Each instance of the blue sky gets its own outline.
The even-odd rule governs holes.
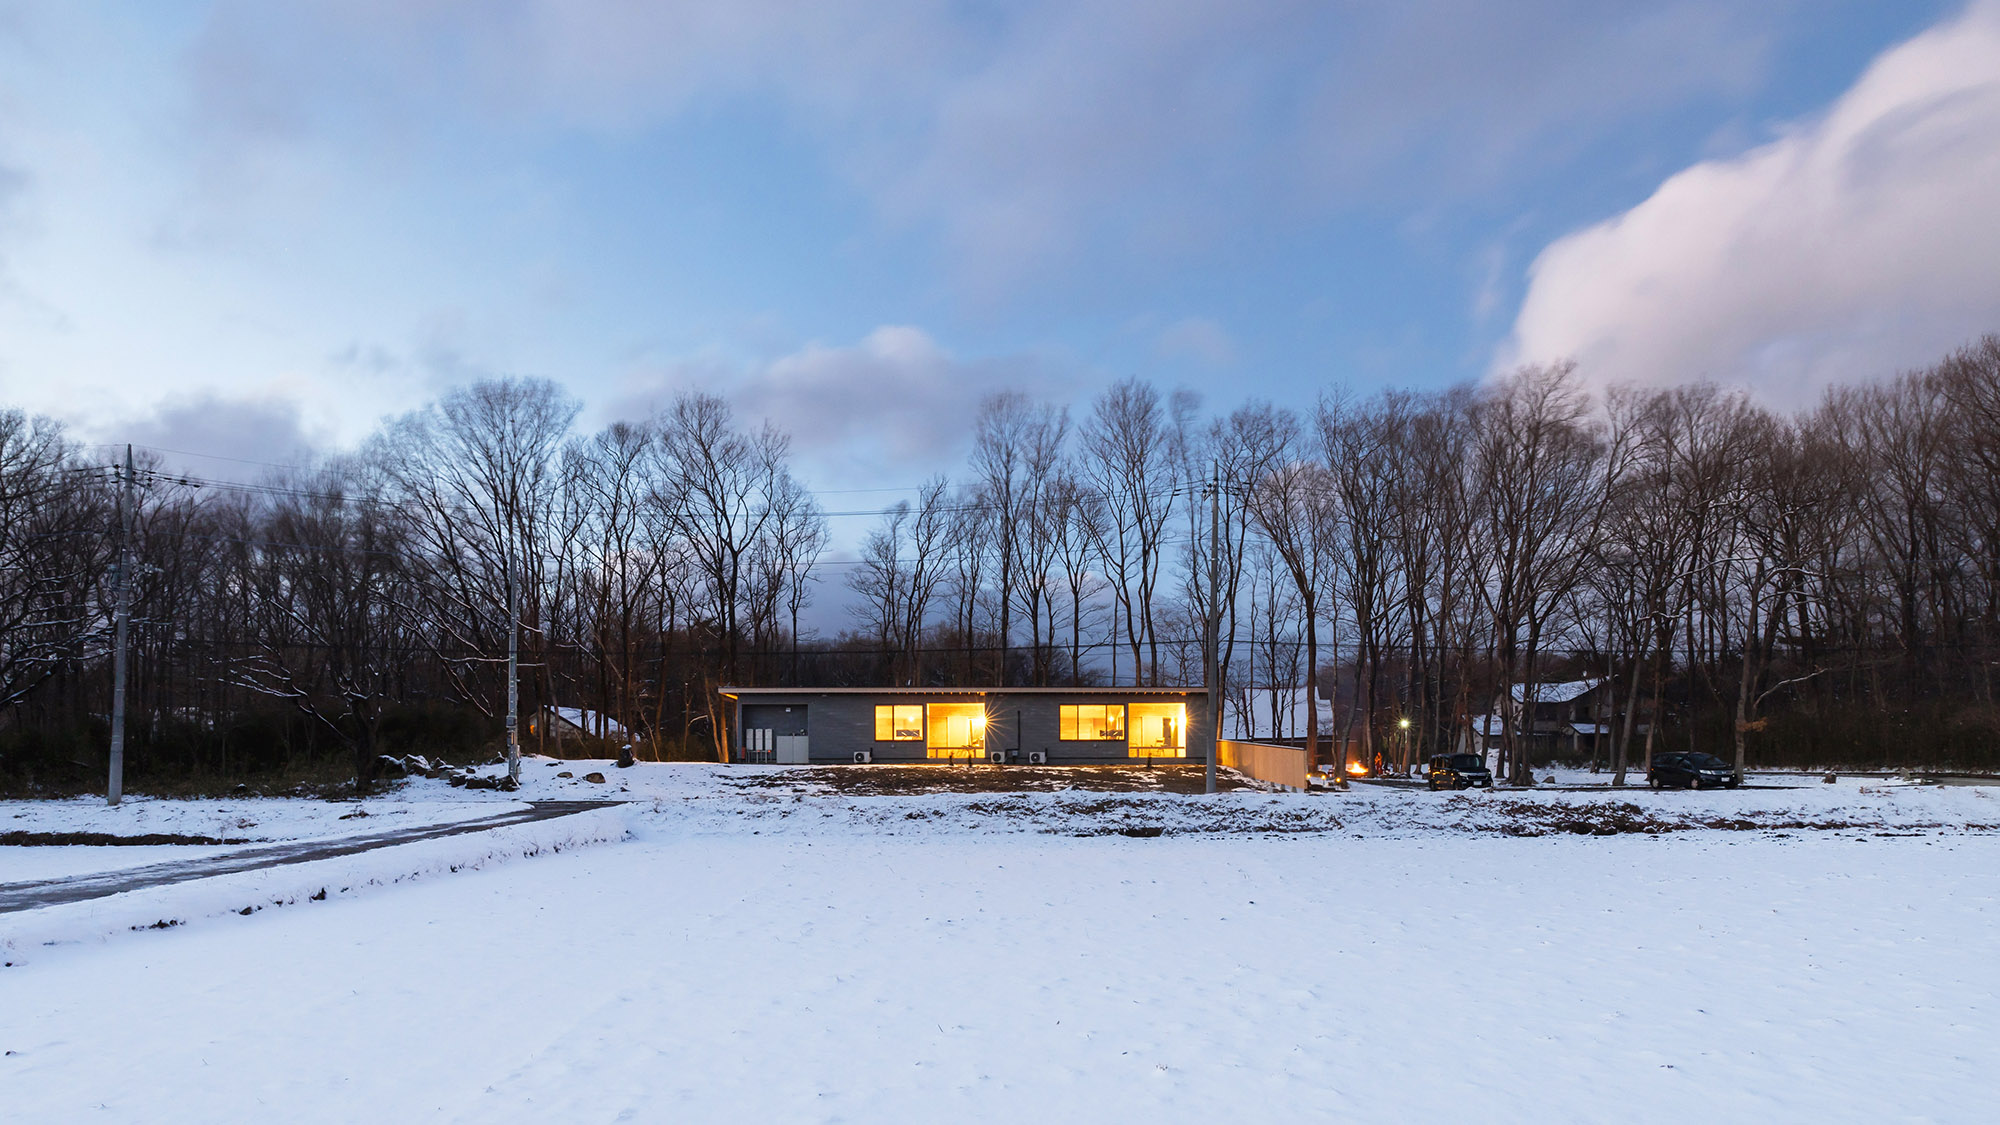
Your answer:
[[[2000,327],[2000,187],[2000,4],[1862,0],[1305,3],[1148,2],[631,4],[596,0],[389,0],[108,4],[0,1],[0,399],[66,419],[81,435],[266,460],[348,441],[453,382],[499,372],[550,376],[587,400],[589,424],[644,413],[685,385],[711,388],[794,431],[807,477],[824,488],[900,487],[960,461],[965,420],[982,394],[1011,385],[1074,404],[1128,373],[1197,389],[1222,410],[1252,395],[1305,406],[1324,388],[1439,387],[1521,361],[1574,357],[1600,384],[1718,378],[1790,406],[1832,381],[1879,377]]]

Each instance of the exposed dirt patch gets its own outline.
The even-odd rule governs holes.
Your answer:
[[[795,812],[819,811],[818,819],[830,817],[895,831],[907,826],[922,830],[1015,831],[1089,837],[1114,836],[1133,837],[1398,832],[1446,832],[1528,837],[1567,835],[1603,837],[1633,834],[1654,836],[1695,831],[1788,833],[1807,831],[1926,834],[1938,831],[1978,833],[2000,831],[2000,823],[1897,823],[1851,815],[1802,816],[1797,810],[1751,815],[1646,808],[1631,802],[1541,804],[1529,801],[1480,802],[1459,816],[1405,818],[1395,804],[1357,803],[1332,795],[1308,802],[1279,798],[1219,802],[1162,800],[1152,792],[1091,792],[1072,785],[1057,793],[985,792],[966,800],[914,807],[898,801],[881,806],[866,800],[814,800],[823,795],[801,789],[757,794],[744,814],[784,821]]]
[[[1205,767],[1200,765],[1156,766],[1152,767],[1117,765],[1098,766],[880,765],[848,765],[735,775],[729,779],[743,788],[809,794],[835,794],[847,796],[897,796],[954,793],[1011,793],[1064,791],[1199,794],[1205,792]],[[1218,774],[1219,791],[1259,790],[1260,786],[1225,769]]]

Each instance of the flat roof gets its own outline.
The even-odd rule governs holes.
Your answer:
[[[877,687],[745,687],[725,686],[718,689],[723,696],[762,695],[822,695],[843,694],[900,695],[999,694],[1157,695],[1177,695],[1208,694],[1205,687]]]

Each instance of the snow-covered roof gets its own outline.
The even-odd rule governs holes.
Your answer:
[[[1611,733],[1611,729],[1608,725],[1594,723],[1575,722],[1568,724],[1569,730],[1578,736],[1591,736]]]
[[[559,718],[581,730],[594,735],[598,733],[598,712],[574,707],[555,707],[551,709]],[[627,732],[617,720],[607,717],[603,720],[605,736],[623,735]]]
[[[1526,702],[1529,687],[1535,688],[1535,702],[1540,703],[1558,703],[1569,702],[1592,690],[1604,682],[1603,678],[1591,678],[1572,682],[1530,684],[1518,683],[1511,686],[1512,698],[1517,702]]]

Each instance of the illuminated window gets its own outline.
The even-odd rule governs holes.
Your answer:
[[[875,709],[875,741],[922,741],[924,736],[924,708],[920,705],[877,705]]]
[[[1061,705],[1059,739],[1065,741],[1116,741],[1125,739],[1125,707],[1118,704]]]
[[[1129,706],[1131,730],[1128,755],[1132,757],[1186,757],[1186,705],[1182,703],[1134,703]]]
[[[978,757],[983,755],[987,718],[983,703],[934,703],[927,706],[927,756],[933,758]]]

